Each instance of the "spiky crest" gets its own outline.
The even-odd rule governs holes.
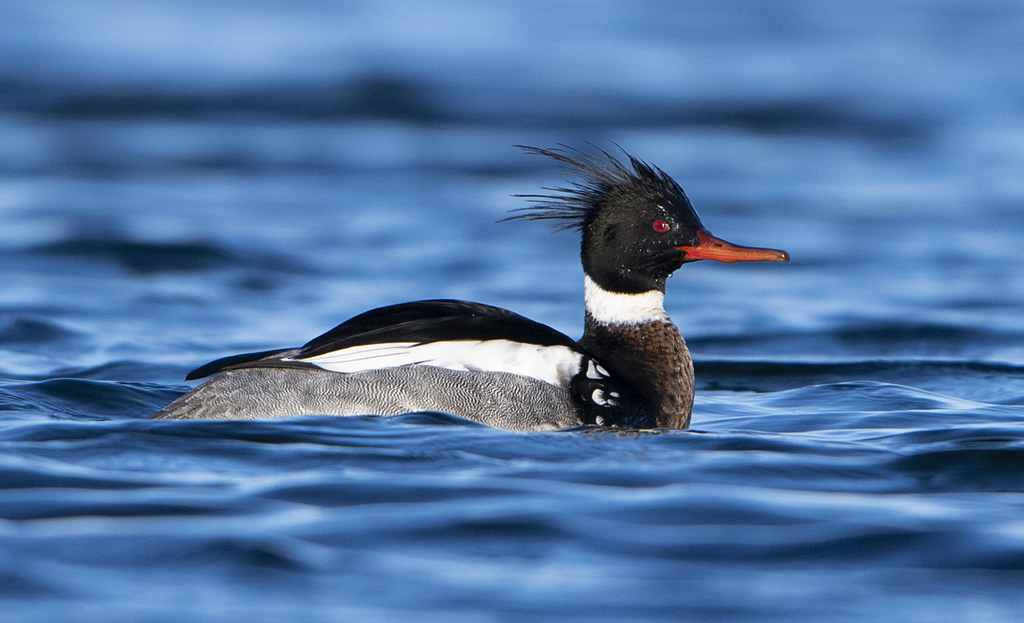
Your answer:
[[[639,193],[649,196],[663,196],[667,199],[688,202],[682,189],[672,178],[659,168],[648,164],[623,150],[631,169],[606,151],[592,145],[604,158],[561,144],[559,149],[545,149],[521,145],[515,146],[530,154],[549,157],[573,168],[582,174],[583,180],[571,183],[571,187],[545,187],[554,194],[526,194],[514,196],[530,199],[533,205],[510,210],[515,214],[498,222],[514,220],[546,220],[557,221],[556,230],[582,230],[602,203],[620,193]]]

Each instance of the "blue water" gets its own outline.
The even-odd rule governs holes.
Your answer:
[[[0,609],[4,621],[903,621],[1019,621],[1024,619],[1024,23],[1024,6],[1014,0],[514,3],[428,2],[16,2],[6,2],[0,36]],[[627,149],[666,170],[686,189],[709,229],[729,241],[790,250],[790,265],[686,265],[669,283],[667,306],[695,353],[698,392],[691,431],[511,433],[435,414],[247,422],[149,421],[147,416],[183,392],[188,369],[225,354],[297,345],[368,307],[421,298],[464,298],[507,307],[578,336],[582,323],[582,278],[575,238],[534,223],[495,223],[527,193],[566,182],[565,172],[510,145],[586,145]]]

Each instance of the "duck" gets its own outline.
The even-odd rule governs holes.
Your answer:
[[[587,426],[626,429],[688,429],[694,400],[694,367],[685,340],[665,310],[666,279],[685,264],[703,260],[731,263],[756,261],[789,262],[787,251],[731,244],[709,233],[682,188],[666,172],[624,151],[619,158],[598,147],[592,152],[561,145],[551,149],[518,145],[526,154],[550,158],[572,171],[577,179],[566,186],[545,188],[546,194],[520,195],[529,205],[514,209],[504,221],[549,221],[559,230],[575,230],[580,234],[585,326],[578,341],[553,328],[500,307],[461,300],[435,299],[389,305],[359,314],[297,348],[286,348],[224,357],[193,370],[185,380],[207,379],[151,417],[159,419],[261,419],[313,415],[396,415],[413,412],[440,412],[494,427],[519,431],[561,430]]]

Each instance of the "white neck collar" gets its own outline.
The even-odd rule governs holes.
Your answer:
[[[608,325],[623,324],[630,325],[656,321],[670,321],[664,307],[664,293],[656,290],[635,294],[616,293],[604,289],[592,280],[588,275],[584,277],[584,294],[586,310],[595,321]]]

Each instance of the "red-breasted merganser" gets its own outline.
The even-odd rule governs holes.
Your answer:
[[[561,228],[582,232],[581,260],[584,271],[585,329],[579,342],[554,329],[501,308],[458,300],[427,300],[377,308],[350,319],[301,347],[226,357],[195,369],[187,379],[214,377],[176,400],[153,417],[171,419],[258,419],[303,415],[391,415],[419,411],[440,411],[498,427],[517,430],[547,430],[589,425],[629,428],[688,428],[694,396],[693,366],[686,344],[663,307],[666,279],[684,264],[705,258],[725,262],[790,260],[786,251],[737,246],[714,237],[706,230],[681,187],[661,170],[627,154],[628,166],[604,151],[596,157],[576,150],[522,147],[528,153],[549,157],[574,168],[582,179],[567,188],[546,189],[554,194],[525,196],[534,202],[507,219],[552,220]]]

